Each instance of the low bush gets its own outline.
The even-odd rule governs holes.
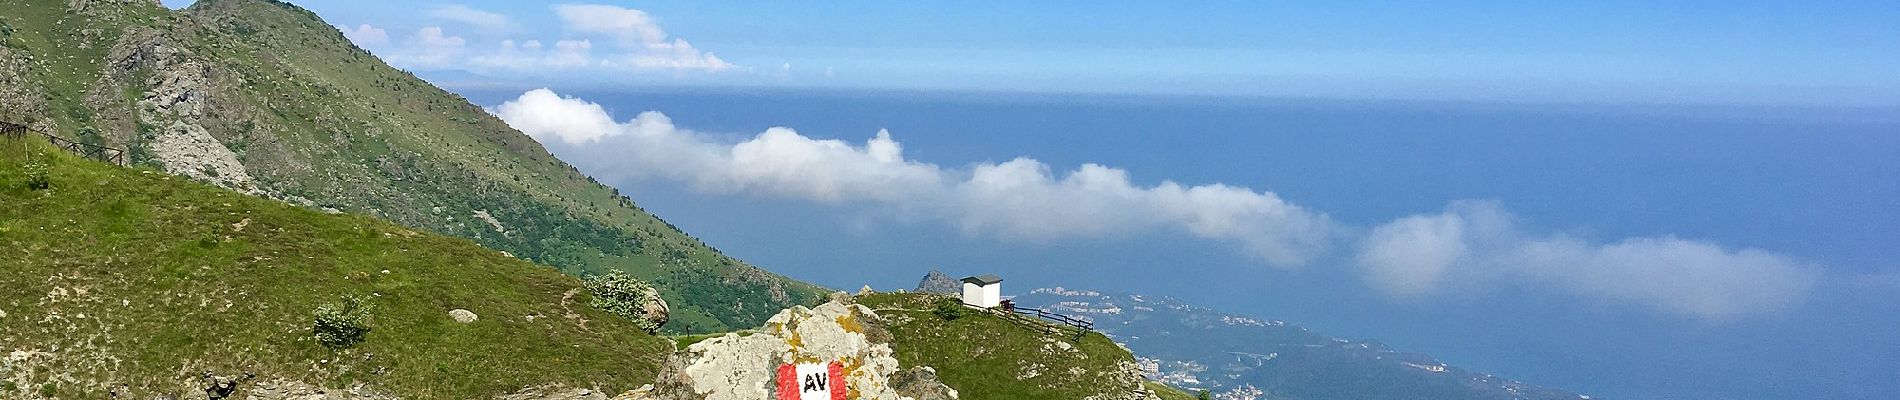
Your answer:
[[[32,190],[42,190],[49,189],[51,185],[50,178],[50,168],[43,156],[27,162],[24,166],[27,187]]]
[[[363,341],[370,330],[368,323],[372,316],[371,304],[365,299],[359,296],[345,296],[340,302],[326,303],[316,308],[313,330],[318,341],[327,347],[338,349],[350,347]]]
[[[967,311],[964,306],[957,301],[941,301],[932,312],[942,320],[950,321],[958,319],[964,316]]]
[[[584,279],[583,284],[592,294],[591,306],[606,312],[626,318],[649,333],[656,333],[663,323],[649,319],[645,314],[645,306],[658,293],[651,286],[621,271],[615,270],[605,274],[593,275]]]

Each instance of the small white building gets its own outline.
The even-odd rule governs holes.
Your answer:
[[[984,274],[984,275],[962,278],[962,302],[969,305],[982,308],[992,308],[998,306],[1001,300],[1000,291],[1001,278],[993,274]]]

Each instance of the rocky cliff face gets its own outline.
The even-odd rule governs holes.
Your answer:
[[[651,398],[671,400],[697,399],[716,400],[761,400],[775,398],[775,370],[780,364],[838,362],[842,364],[850,398],[865,399],[918,400],[956,398],[956,391],[935,380],[935,372],[925,367],[901,369],[890,346],[890,333],[884,329],[882,318],[869,308],[846,301],[832,301],[814,308],[794,307],[772,317],[765,326],[755,331],[729,334],[693,344],[675,357],[671,365],[661,375]]]
[[[106,81],[106,86],[124,88],[143,88],[135,104],[137,135],[131,142],[143,144],[151,155],[151,160],[169,172],[255,195],[273,195],[257,189],[253,178],[234,152],[206,128],[206,118],[213,118],[214,97],[223,94],[215,70],[206,66],[190,50],[177,45],[169,36],[151,29],[136,28],[128,31],[112,49],[107,58],[113,62],[110,71],[113,78]]]
[[[42,117],[48,113],[45,93],[39,85],[29,84],[28,69],[35,67],[35,61],[30,54],[17,51],[5,46],[0,46],[0,106],[0,117],[10,122],[23,125],[38,131],[49,132],[58,128],[54,120]]]

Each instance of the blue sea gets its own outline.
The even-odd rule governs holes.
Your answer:
[[[1045,286],[1064,286],[1170,296],[1235,313],[1288,320],[1334,336],[1377,339],[1402,350],[1431,354],[1453,365],[1606,398],[1677,399],[1896,398],[1900,383],[1900,278],[1900,256],[1900,109],[1822,107],[1502,104],[1410,101],[710,88],[663,88],[607,91],[555,88],[560,93],[602,104],[623,121],[647,110],[664,112],[681,128],[728,135],[736,142],[773,126],[792,127],[804,135],[860,143],[887,128],[912,159],[951,167],[1030,156],[1063,171],[1089,162],[1127,169],[1138,183],[1228,184],[1269,191],[1353,226],[1372,226],[1407,215],[1440,211],[1452,200],[1499,200],[1534,231],[1566,233],[1603,242],[1634,236],[1672,235],[1782,253],[1826,269],[1825,278],[1803,304],[1788,312],[1723,323],[1691,320],[1637,308],[1508,287],[1416,301],[1396,301],[1376,295],[1333,259],[1293,270],[1261,266],[1223,246],[1161,235],[1037,244],[1000,242],[926,222],[891,220],[855,208],[744,195],[709,195],[667,181],[606,182],[624,189],[638,204],[738,258],[790,276],[846,290],[910,288],[931,267],[957,273],[1001,272],[1007,293]],[[493,106],[519,95],[522,90],[469,89],[460,92],[480,105]]]

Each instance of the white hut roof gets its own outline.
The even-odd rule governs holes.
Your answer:
[[[1003,280],[995,274],[983,274],[983,275],[967,277],[961,279],[962,282],[971,283],[981,286],[985,286],[993,284],[999,283]]]

